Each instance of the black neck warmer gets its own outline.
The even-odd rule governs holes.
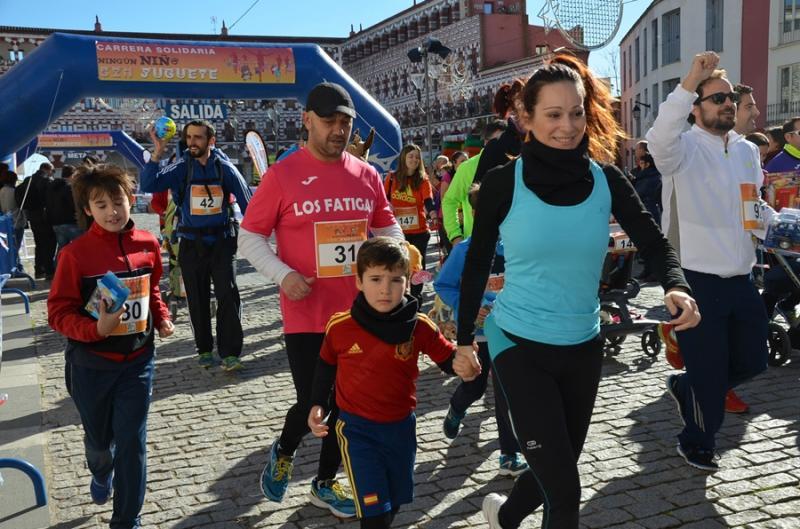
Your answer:
[[[555,205],[575,205],[586,199],[592,191],[594,181],[590,168],[588,150],[588,138],[585,134],[583,139],[579,145],[574,149],[567,150],[548,147],[532,137],[522,145],[521,155],[523,160],[523,179],[526,186],[545,202]]]
[[[390,312],[382,313],[377,311],[369,305],[361,291],[354,301],[351,310],[351,316],[363,329],[385,342],[391,344],[400,344],[408,342],[411,338],[416,325],[418,305],[417,300],[409,295],[405,295],[401,303]]]

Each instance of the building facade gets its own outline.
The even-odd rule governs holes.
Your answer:
[[[555,50],[571,47],[560,33],[529,24],[524,0],[424,0],[370,27],[356,31],[351,27],[348,37],[336,38],[229,35],[223,24],[221,35],[168,34],[104,31],[98,19],[93,30],[67,30],[0,26],[0,38],[7,46],[0,58],[0,76],[27,56],[53,32],[59,32],[148,39],[270,43],[279,42],[318,44],[353,78],[400,122],[405,142],[414,141],[425,149],[426,113],[430,113],[434,153],[440,152],[443,138],[463,138],[481,128],[486,119],[492,116],[492,99],[500,85],[515,78],[528,76]],[[190,116],[199,108],[212,108],[210,119],[218,129],[218,142],[235,161],[241,163],[249,158],[241,141],[247,129],[260,131],[271,151],[298,141],[301,125],[302,103],[292,99],[272,100],[239,100],[106,98],[99,94],[80,101],[48,127],[48,132],[107,130],[123,130],[143,144],[149,141],[145,128],[155,115],[172,112]],[[423,65],[409,61],[408,50],[423,45],[427,38],[436,38],[452,51],[443,61],[438,56],[431,60],[429,71],[430,105],[425,105]],[[588,62],[588,53],[572,49],[573,53]]]
[[[800,115],[800,0],[654,0],[622,39],[619,50],[621,78],[621,124],[631,139],[623,146],[623,164],[630,169],[635,165],[633,150],[635,143],[643,138],[657,115],[658,107],[686,74],[695,55],[704,50],[714,50],[721,56],[720,67],[725,69],[731,82],[745,84],[754,87],[754,96],[761,113],[757,122],[758,127],[779,125],[794,115]]]

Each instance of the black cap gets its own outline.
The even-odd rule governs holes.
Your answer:
[[[306,106],[306,111],[313,111],[319,116],[324,117],[328,117],[332,115],[336,112],[340,112],[356,119],[356,112],[351,98],[347,91],[341,86],[335,83],[324,82],[319,84],[312,89],[308,96]]]

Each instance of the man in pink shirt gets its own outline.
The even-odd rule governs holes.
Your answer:
[[[301,440],[309,431],[306,420],[309,412],[313,377],[327,322],[334,313],[349,309],[357,293],[355,282],[355,262],[357,251],[369,234],[390,236],[403,240],[403,234],[393,215],[377,171],[371,166],[346,152],[356,114],[352,100],[344,88],[334,83],[321,83],[310,92],[302,119],[309,135],[306,145],[269,168],[255,194],[242,223],[239,236],[239,250],[259,272],[280,286],[280,303],[284,324],[284,339],[298,401],[287,412],[282,433],[272,446],[270,459],[261,476],[261,489],[268,499],[279,503],[283,498],[291,475],[294,453]],[[312,482],[311,502],[342,518],[355,516],[355,506],[336,479],[341,457],[336,436],[327,436],[323,441],[317,475]],[[270,246],[268,240],[274,231],[277,244],[277,254]],[[328,424],[334,424],[339,410],[333,406]]]

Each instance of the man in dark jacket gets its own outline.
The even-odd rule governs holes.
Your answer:
[[[23,182],[15,191],[15,197],[19,206],[23,210],[33,232],[35,244],[35,277],[52,279],[54,271],[54,259],[56,247],[56,239],[52,227],[46,217],[45,204],[46,193],[51,183],[54,169],[50,163],[45,162],[40,165],[39,169],[31,176],[26,178]]]
[[[69,164],[62,167],[61,178],[54,178],[47,191],[45,199],[45,207],[47,218],[51,225],[54,232],[59,250],[84,232],[78,225],[72,193],[72,178],[75,168]]]

